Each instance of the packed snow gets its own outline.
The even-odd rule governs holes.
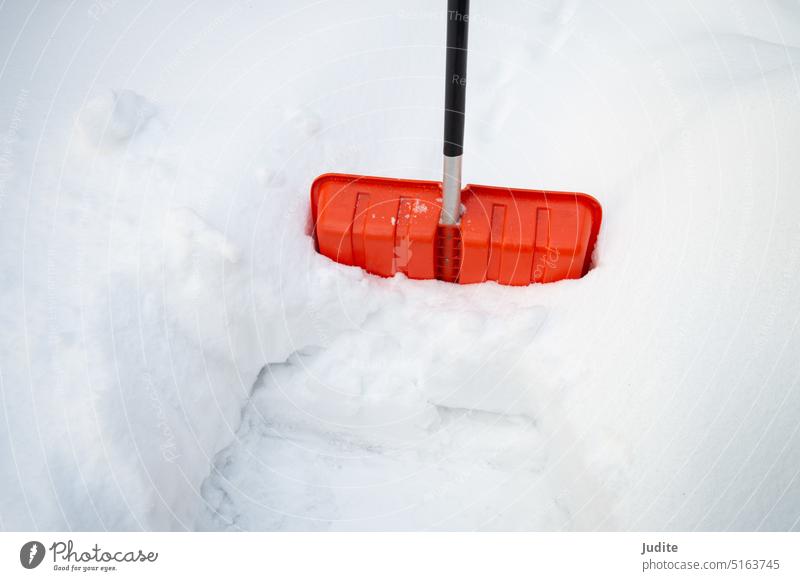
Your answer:
[[[800,163],[800,5],[787,0],[472,2],[465,170],[466,182],[589,192],[603,204],[604,219],[593,270],[584,279],[522,288],[377,278],[317,255],[309,234],[309,185],[318,174],[332,171],[437,180],[441,167],[445,2],[296,1],[31,3],[11,0],[0,9],[0,529],[229,530],[763,530],[800,530]]]

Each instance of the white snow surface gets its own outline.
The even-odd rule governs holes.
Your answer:
[[[444,2],[296,1],[35,3],[11,0],[0,9],[0,529],[294,530],[485,529],[787,530],[800,528],[800,163],[800,5],[788,0],[472,2],[465,177],[471,183],[590,192],[604,205],[604,220],[594,269],[582,280],[518,288],[377,278],[318,256],[308,233],[308,187],[317,174],[332,171],[436,180],[440,170],[444,51]]]

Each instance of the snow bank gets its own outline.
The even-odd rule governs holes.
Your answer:
[[[2,6],[0,53],[9,56],[0,73],[0,396],[0,527],[7,529],[563,529],[793,529],[800,515],[797,332],[800,257],[798,139],[800,12],[787,3],[649,3],[557,1],[473,7],[466,178],[471,182],[589,191],[602,202],[605,215],[595,270],[582,280],[519,289],[377,279],[319,257],[307,235],[307,190],[315,175],[331,170],[432,179],[440,172],[442,10],[420,0],[393,11],[377,3],[162,3],[156,8],[118,4],[102,12],[74,6]]]

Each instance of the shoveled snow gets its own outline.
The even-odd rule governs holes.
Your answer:
[[[473,3],[465,167],[467,182],[588,192],[602,202],[605,217],[594,269],[582,280],[519,288],[374,278],[316,255],[308,230],[308,189],[315,176],[330,171],[436,180],[440,170],[444,5],[417,0],[397,6],[375,2],[206,2],[92,5],[4,3],[0,15],[0,529],[703,529],[800,529],[800,332],[800,80],[800,8],[788,2],[603,2],[565,1]]]

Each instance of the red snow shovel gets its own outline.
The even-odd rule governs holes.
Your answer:
[[[448,0],[443,182],[411,180],[326,173],[316,179],[311,188],[311,206],[315,241],[319,252],[337,262],[360,267],[373,274],[390,277],[400,272],[413,279],[436,279],[464,284],[490,281],[517,286],[582,277],[589,269],[602,215],[600,204],[587,194],[471,185],[461,186],[466,80],[469,0]]]

